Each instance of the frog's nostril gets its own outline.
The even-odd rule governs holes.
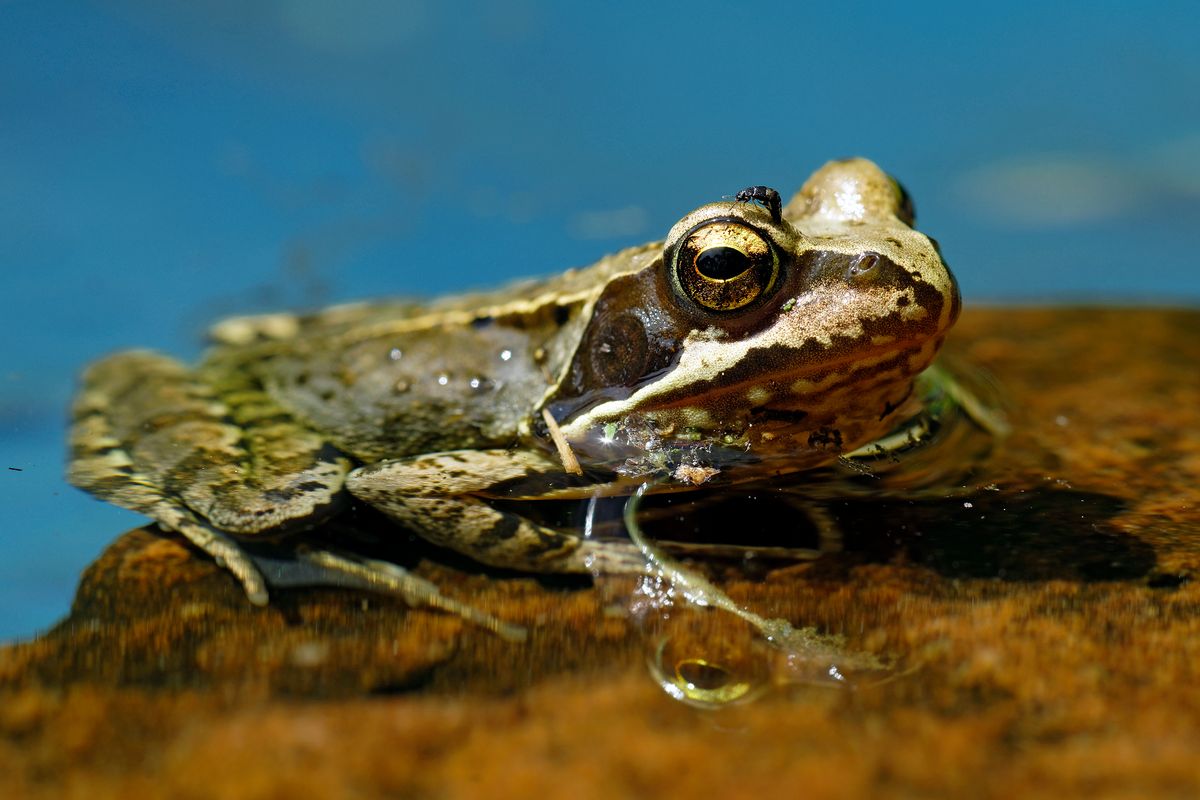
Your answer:
[[[878,255],[872,253],[869,253],[858,256],[851,264],[848,270],[850,277],[856,277],[872,271],[878,264],[880,260]]]

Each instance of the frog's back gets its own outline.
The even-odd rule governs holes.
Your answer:
[[[609,273],[641,265],[657,246],[643,246],[612,256],[589,268],[576,270],[546,281],[527,281],[496,292],[462,295],[428,303],[397,301],[338,306],[308,315],[265,315],[227,320],[215,326],[210,334],[216,343],[201,368],[210,384],[228,383],[227,375],[252,373],[281,407],[344,451],[366,461],[446,450],[511,446],[516,441],[576,350],[594,298],[598,270]]]

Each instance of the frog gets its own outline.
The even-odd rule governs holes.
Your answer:
[[[627,541],[600,539],[521,511],[542,501],[630,496],[634,491],[687,492],[798,476],[876,450],[891,437],[912,444],[930,405],[922,384],[961,308],[960,290],[935,241],[916,229],[911,198],[898,182],[870,160],[851,157],[818,168],[785,205],[776,190],[758,185],[686,213],[661,240],[624,249],[589,266],[499,289],[427,300],[397,299],[344,304],[305,313],[275,313],[229,318],[211,327],[209,348],[194,368],[150,349],[116,353],[86,368],[72,410],[68,480],[101,499],[146,515],[212,557],[235,577],[251,604],[267,605],[270,587],[312,582],[387,591],[516,636],[520,629],[453,599],[397,564],[303,543],[305,533],[359,503],[373,507],[403,529],[490,567],[533,573],[635,573],[647,567],[642,553]],[[248,552],[260,540],[299,541],[285,568]]]

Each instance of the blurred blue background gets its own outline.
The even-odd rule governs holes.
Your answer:
[[[435,2],[293,0],[89,3],[0,0],[0,307],[4,325],[0,417],[1,639],[31,635],[65,614],[80,570],[115,536],[143,519],[93,500],[63,482],[64,419],[75,376],[84,362],[121,347],[152,346],[192,359],[207,322],[222,315],[388,294],[436,293],[585,264],[620,246],[660,237],[682,212],[757,182],[791,193],[825,159],[865,154],[901,179],[916,199],[920,227],[939,239],[970,303],[1001,300],[1200,303],[1200,13],[1194,3],[812,4],[675,3]]]

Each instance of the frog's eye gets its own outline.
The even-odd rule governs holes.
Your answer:
[[[915,207],[911,196],[902,183],[891,177],[891,181],[897,193],[896,208],[896,215],[900,220],[910,227],[915,227]]]
[[[773,288],[779,273],[779,260],[774,247],[759,231],[737,220],[714,220],[698,226],[686,234],[675,251],[672,264],[676,285],[683,294],[705,310],[717,312],[733,311],[751,304],[763,297]]]

